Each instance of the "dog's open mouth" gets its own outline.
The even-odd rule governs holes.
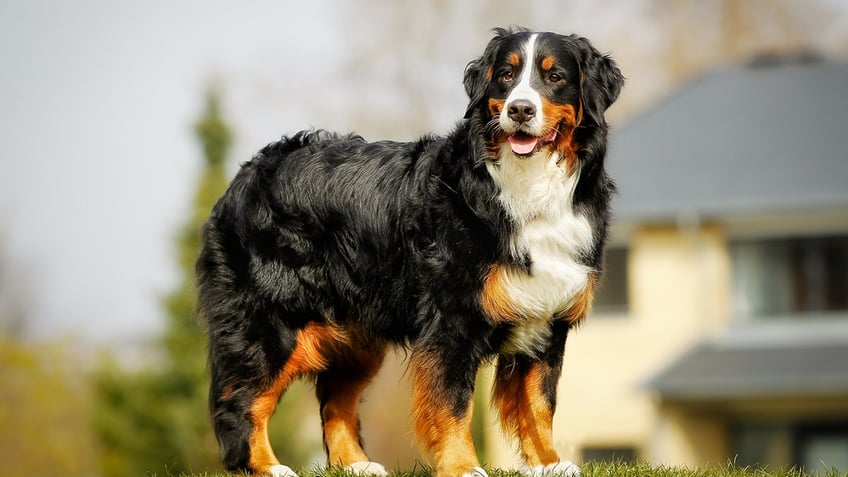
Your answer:
[[[549,133],[542,137],[537,137],[522,131],[518,131],[507,137],[513,152],[518,155],[529,155],[538,151],[542,145],[552,142],[555,138],[559,128],[558,126]]]

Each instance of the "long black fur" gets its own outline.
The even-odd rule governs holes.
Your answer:
[[[248,468],[250,422],[246,418],[248,406],[282,369],[294,349],[297,331],[312,322],[330,322],[355,329],[370,340],[434,351],[441,357],[452,407],[458,415],[465,411],[480,361],[496,355],[510,327],[494,321],[481,310],[480,295],[485,274],[495,262],[527,268],[528,258],[510,254],[509,239],[516,227],[494,199],[499,191],[487,172],[489,143],[485,72],[495,52],[518,31],[500,29],[482,56],[468,65],[463,82],[470,99],[466,116],[448,135],[425,137],[414,142],[368,142],[357,136],[307,130],[268,145],[243,166],[213,210],[203,232],[203,247],[196,265],[200,309],[208,325],[211,379],[210,402],[213,423],[227,469]],[[600,270],[612,184],[603,169],[607,128],[602,113],[617,96],[623,80],[616,67],[581,38],[570,35],[562,43],[579,55],[585,81],[582,87],[586,115],[576,132],[582,169],[574,204],[589,213],[598,240],[586,263]],[[558,326],[558,335],[543,358],[550,361],[554,375],[546,383],[546,393],[553,404],[567,326]],[[530,357],[512,357],[518,367]]]

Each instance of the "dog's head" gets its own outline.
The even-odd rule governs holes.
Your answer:
[[[573,35],[566,36],[553,33],[535,33],[523,29],[515,30],[495,29],[495,35],[481,57],[469,63],[465,71],[464,84],[470,99],[465,118],[477,117],[487,125],[492,148],[496,150],[507,146],[518,157],[528,156],[545,149],[575,152],[580,146],[572,143],[576,126],[605,128],[604,112],[618,97],[624,78],[615,63],[608,57],[600,53],[584,38]]]

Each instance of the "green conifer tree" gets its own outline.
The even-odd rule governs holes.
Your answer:
[[[94,384],[97,406],[93,422],[101,447],[101,472],[106,476],[189,473],[220,469],[219,458],[209,419],[207,396],[208,390],[206,339],[202,324],[195,314],[196,294],[194,283],[194,264],[200,248],[200,230],[214,204],[227,188],[226,160],[232,141],[232,133],[222,117],[218,93],[207,93],[205,111],[193,129],[202,147],[205,160],[188,219],[177,236],[180,280],[175,290],[163,298],[167,321],[164,333],[155,343],[153,365],[141,370],[126,370],[108,363],[95,373]],[[304,414],[304,388],[298,387],[282,403],[289,411],[274,418],[271,439],[276,442],[279,457],[293,466],[306,465],[308,456],[320,448],[320,443],[306,438],[299,432]]]
[[[180,277],[176,289],[163,299],[167,319],[165,331],[155,344],[150,366],[140,370],[125,370],[109,362],[94,374],[94,385],[98,403],[94,424],[102,446],[101,471],[108,476],[171,472],[176,473],[219,468],[217,453],[208,418],[205,335],[195,315],[194,263],[200,246],[200,227],[217,199],[226,189],[225,160],[232,141],[230,129],[221,117],[218,94],[209,91],[206,100],[205,111],[193,129],[202,146],[205,159],[198,186],[194,195],[190,217],[180,231],[177,240]]]

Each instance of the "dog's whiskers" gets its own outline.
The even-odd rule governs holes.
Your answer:
[[[485,128],[486,133],[491,137],[493,137],[499,133],[504,131],[503,130],[497,117],[493,119],[486,123]]]

